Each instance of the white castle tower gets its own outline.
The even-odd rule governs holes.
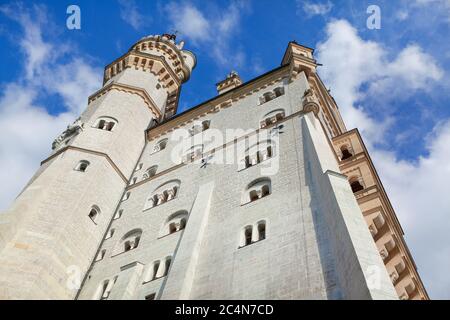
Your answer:
[[[290,41],[280,66],[244,84],[235,71],[216,85],[219,95],[181,114],[176,114],[181,83],[189,79],[196,58],[170,35],[144,37],[123,56],[105,68],[104,87],[89,98],[88,109],[53,143],[54,150],[6,214],[0,217],[0,298],[13,299],[288,299],[424,299],[428,297],[404,240],[402,230],[358,131],[346,129],[336,104],[316,73],[317,64],[310,48]]]
[[[72,288],[70,276],[78,271],[82,274],[86,272],[108,227],[126,186],[145,145],[145,131],[153,120],[159,121],[174,114],[181,84],[188,80],[195,65],[195,57],[191,52],[182,49],[183,43],[176,44],[172,35],[146,37],[138,42],[124,55],[105,68],[103,88],[89,97],[88,107],[81,117],[54,141],[52,154],[42,162],[41,167],[15,201],[10,210],[0,216],[0,298],[6,299],[17,298],[48,298],[73,299],[77,291]]]

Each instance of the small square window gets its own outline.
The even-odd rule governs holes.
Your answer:
[[[156,296],[156,293],[151,293],[153,294],[148,294],[150,295],[145,296],[145,300],[155,300]]]

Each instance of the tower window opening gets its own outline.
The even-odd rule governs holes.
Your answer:
[[[168,140],[166,137],[165,139],[163,139],[156,143],[153,149],[153,153],[154,153],[164,150],[166,148]]]
[[[180,183],[178,180],[173,180],[168,182],[167,182],[160,186],[151,193],[145,202],[143,211],[158,206],[174,199],[175,199],[178,193],[178,190]]]
[[[154,261],[151,265],[149,269],[147,270],[147,274],[145,275],[144,282],[145,283],[159,279],[166,276],[170,267],[171,261],[171,257],[169,256],[167,257],[161,261],[161,260]]]
[[[115,220],[120,218],[121,217],[123,213],[123,209],[122,209],[118,211],[115,215],[113,219]]]
[[[355,193],[364,189],[363,185],[361,184],[359,180],[356,180],[350,183],[352,191],[354,192],[352,193]]]
[[[114,119],[109,117],[101,117],[103,118],[99,118],[94,126],[95,127],[98,129],[108,131],[112,131],[116,124],[117,124],[117,120]]]
[[[118,276],[116,276],[112,279],[108,279],[101,282],[93,298],[93,300],[107,300],[113,288],[113,287],[117,280]]]
[[[174,222],[170,224],[169,227],[169,234],[175,233],[177,230],[176,224]]]
[[[105,239],[109,239],[110,238],[114,235],[115,229],[113,229],[113,228],[109,230],[105,238]]]
[[[242,161],[240,162],[239,169],[240,170],[254,166],[260,163],[273,157],[273,150],[272,146],[273,142],[271,139],[266,141],[260,142],[246,149],[245,154],[246,154]]]
[[[123,199],[122,197],[122,201],[124,201],[128,200],[130,196],[130,192],[126,192],[128,193],[124,194]]]
[[[130,251],[135,249],[139,247],[140,239],[142,234],[142,230],[140,229],[133,229],[133,230],[125,234],[116,245],[114,250],[113,252],[113,256],[114,256],[121,253]]]
[[[284,87],[278,87],[273,90],[268,92],[265,92],[259,99],[259,101],[260,105],[261,105],[272,100],[281,96],[284,95],[285,91],[284,92]]]
[[[165,261],[164,270],[163,277],[167,276],[168,272],[170,268],[171,262],[171,257],[167,257]]]
[[[258,223],[258,241],[264,240],[266,237],[266,225],[265,221],[261,221],[263,222]]]
[[[160,266],[160,262],[159,260],[157,261],[153,264],[153,274],[151,280],[153,280],[157,279],[157,273]]]
[[[100,251],[97,256],[95,260],[97,262],[103,259],[106,253],[106,249],[104,249]]]
[[[279,97],[283,95],[284,95],[284,87],[279,87],[274,89],[275,97]]]
[[[271,194],[271,183],[270,179],[266,178],[261,178],[254,181],[247,186],[246,191],[247,195],[244,194],[243,199],[243,204],[250,202],[253,202],[260,199],[265,197]]]
[[[100,213],[100,209],[96,206],[93,206],[90,211],[88,215],[89,219],[90,218],[95,224],[97,220]]]
[[[189,130],[189,134],[192,136],[193,136],[210,128],[210,121],[208,120],[204,120],[206,121],[199,122],[193,125]]]
[[[153,166],[147,169],[143,175],[142,179],[144,180],[152,177],[156,175],[158,167],[156,164],[155,166]]]
[[[156,296],[156,293],[153,293],[145,296],[145,300],[155,300]]]
[[[248,225],[242,229],[241,239],[239,248],[241,248],[249,245],[266,239],[266,222],[263,220],[254,225]]]
[[[188,212],[185,210],[181,210],[172,214],[168,217],[166,221],[163,225],[160,232],[160,237],[164,237],[164,236],[172,234],[182,230],[185,229]]]
[[[343,146],[342,148],[341,146],[341,151],[342,155],[341,159],[342,161],[352,157],[353,155],[349,150],[347,146]]]
[[[260,128],[265,128],[282,120],[285,118],[285,114],[284,110],[279,110],[281,109],[270,112],[263,117],[263,120],[260,121]]]
[[[252,228],[253,227],[250,226],[246,227],[244,233],[245,231],[245,239],[244,246],[250,245],[252,241]]]
[[[90,163],[89,162],[85,160],[81,160],[78,164],[75,169],[76,171],[85,172],[88,167]]]
[[[100,120],[97,128],[103,130],[105,126],[105,122],[106,124],[105,120]]]

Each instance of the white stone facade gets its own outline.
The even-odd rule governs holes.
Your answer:
[[[304,95],[310,87],[311,58],[295,53],[305,47],[290,45],[282,66],[254,80],[227,91],[216,98],[187,112],[164,121],[132,89],[143,85],[154,106],[164,114],[165,102],[159,90],[165,90],[163,85],[156,89],[162,78],[131,65],[105,82],[105,87],[116,82],[129,86],[129,91],[110,90],[92,101],[82,116],[83,130],[64,146],[60,146],[38,172],[1,221],[0,298],[121,299],[397,299],[396,293],[346,177],[341,174],[330,140],[338,130],[346,131],[336,108],[333,112],[334,128],[326,121],[323,102],[318,103],[317,110],[304,108]],[[273,148],[269,150],[265,141],[264,150],[251,165],[242,165],[246,150],[240,153],[239,143],[257,134],[265,136]],[[175,149],[180,147],[180,141],[174,140],[180,130],[188,131],[205,120],[209,124],[188,141],[179,156],[174,156]],[[70,276],[66,269],[74,265],[79,267],[82,281],[80,290],[66,286]],[[109,117],[118,121],[111,131],[92,128],[100,117]],[[221,151],[234,150],[235,160],[222,164],[214,163]],[[262,104],[261,96],[271,91],[283,93]],[[90,162],[85,172],[73,170],[81,159]],[[100,211],[94,222],[88,215],[94,204]],[[190,54],[186,64],[190,72],[196,63]],[[152,120],[159,117],[161,124],[146,130]],[[276,116],[261,129],[261,121],[281,113],[280,119]],[[226,133],[231,129],[242,130],[236,137]],[[203,145],[190,156],[191,146]],[[222,132],[223,140],[208,134]],[[244,233],[248,225],[253,230],[251,235]],[[177,80],[181,83],[189,77],[185,75]],[[274,172],[261,170],[275,167]],[[255,184],[255,193],[249,194]],[[162,140],[164,148],[157,146]]]

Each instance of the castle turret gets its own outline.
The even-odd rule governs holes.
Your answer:
[[[119,202],[127,200],[127,194],[123,192],[134,170],[145,143],[145,131],[152,122],[158,122],[175,114],[182,83],[188,80],[196,63],[195,55],[183,48],[183,42],[175,43],[175,35],[146,36],[131,47],[126,54],[105,67],[103,87],[88,98],[88,109],[53,142],[51,155],[43,161],[40,168],[6,213],[0,217],[0,299],[73,299],[77,291],[81,280],[89,267],[116,209]]]

